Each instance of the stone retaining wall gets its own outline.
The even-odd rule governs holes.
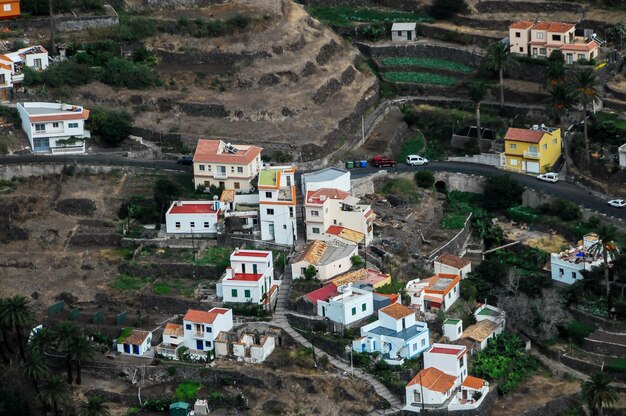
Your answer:
[[[496,36],[481,35],[475,34],[464,33],[435,26],[417,23],[416,28],[416,35],[420,37],[424,37],[468,45],[477,45],[483,47],[500,40],[500,37]]]
[[[370,45],[365,43],[357,42],[356,45],[361,52],[366,55],[378,59],[384,57],[414,57],[433,58],[449,60],[461,63],[476,68],[479,66],[484,52],[480,48],[476,48],[473,53],[464,49],[457,48],[438,45],[412,44],[400,44],[396,46],[378,46]]]
[[[619,100],[626,101],[626,92],[622,90],[620,90],[614,87],[609,84],[605,84],[604,86],[607,91],[614,97]]]
[[[145,264],[133,263],[122,263],[119,267],[119,272],[135,276],[143,277],[166,278],[171,278],[213,280],[218,280],[221,276],[222,272],[217,266],[197,266],[185,263],[184,264],[176,263]]]
[[[482,13],[513,13],[530,12],[534,13],[543,12],[580,12],[582,8],[579,4],[563,2],[542,2],[520,1],[496,1],[484,0],[477,3],[475,6],[478,11]]]
[[[618,344],[588,339],[590,338],[585,338],[583,348],[587,351],[593,352],[598,354],[619,357],[626,358],[626,347]]]
[[[71,31],[97,28],[113,26],[119,24],[119,17],[111,5],[105,5],[107,15],[101,16],[86,15],[80,16],[63,15],[55,17],[55,26],[58,31]],[[46,28],[50,26],[50,19],[45,16],[40,18],[10,20],[0,21],[0,28],[21,29]]]
[[[600,327],[606,331],[613,332],[622,333],[626,332],[626,322],[622,321],[613,320],[609,320],[597,317],[580,311],[574,308],[570,308],[569,311],[577,321],[584,323],[588,325],[596,325]]]

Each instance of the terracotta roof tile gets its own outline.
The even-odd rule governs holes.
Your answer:
[[[184,334],[183,326],[178,324],[168,323],[165,327],[163,333],[165,335],[176,336],[180,336],[181,338]]]
[[[346,240],[353,242],[358,244],[362,242],[365,236],[364,234],[358,231],[354,230],[345,227],[334,225],[330,225],[326,231],[327,234],[335,235]]]
[[[235,145],[233,146],[239,150],[235,153],[230,153],[224,150],[225,143],[220,140],[212,140],[200,139],[194,153],[193,162],[238,164],[247,165],[253,161],[261,152],[262,148],[252,145]]]
[[[574,24],[565,23],[557,22],[540,22],[533,25],[531,29],[541,30],[545,30],[549,32],[564,33],[569,31],[573,28],[575,28]]]
[[[122,344],[141,345],[146,339],[150,334],[150,332],[142,330],[133,329],[130,335],[123,340]]]
[[[226,189],[222,191],[219,201],[224,202],[234,202],[236,190],[226,190]]]
[[[485,384],[485,380],[475,377],[470,375],[466,377],[462,384],[463,387],[467,387],[476,390],[480,390]]]
[[[460,269],[472,263],[469,261],[461,258],[452,254],[444,253],[438,257],[435,261],[455,268]]]
[[[442,393],[448,392],[449,390],[453,388],[456,381],[456,377],[445,373],[434,367],[430,367],[420,371],[408,384],[407,386],[417,385],[421,385],[426,389]]]
[[[319,300],[325,300],[338,293],[336,284],[331,283],[311,292],[310,292],[305,295],[315,306]]]
[[[568,50],[575,51],[590,51],[597,48],[599,45],[596,41],[592,41],[586,44],[566,44],[562,45],[560,49],[568,51]]]
[[[208,311],[203,311],[190,309],[186,314],[183,319],[184,320],[193,322],[198,323],[207,323],[212,324],[220,313]]]
[[[414,311],[403,305],[396,303],[393,304],[380,309],[379,312],[382,312],[391,317],[397,320],[414,314]]]
[[[307,262],[314,265],[318,265],[324,253],[328,249],[328,245],[323,241],[319,240],[315,240],[306,244],[303,249],[296,258],[294,262],[306,261]]]
[[[315,191],[308,191],[306,199],[305,204],[323,204],[326,199],[337,199],[342,200],[351,195],[347,192],[339,189],[333,188],[322,188]]]
[[[534,25],[533,24],[533,23],[529,21],[525,21],[523,20],[514,23],[510,25],[510,28],[515,29],[527,29]]]
[[[516,128],[509,128],[505,136],[505,140],[518,141],[523,142],[536,143],[540,142],[545,133],[544,131],[540,130],[536,130]]]

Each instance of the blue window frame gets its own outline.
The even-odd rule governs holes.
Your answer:
[[[33,151],[36,152],[46,152],[50,150],[49,139],[50,138],[34,138],[33,141]]]
[[[192,328],[191,324],[186,324],[186,328],[187,330],[191,330]]]

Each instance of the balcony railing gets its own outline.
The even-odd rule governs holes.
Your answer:
[[[193,338],[204,338],[205,336],[205,332],[195,332],[193,336],[195,337]]]
[[[539,152],[525,151],[524,150],[523,154],[525,158],[531,158],[538,159],[540,158],[540,154]]]
[[[227,179],[228,177],[227,172],[225,171],[216,171],[213,176],[215,177],[213,178],[223,179]]]

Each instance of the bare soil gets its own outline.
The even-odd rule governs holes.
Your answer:
[[[506,240],[518,240],[527,245],[544,251],[550,253],[554,253],[562,251],[569,243],[564,237],[558,234],[547,233],[528,229],[526,225],[515,224],[505,221],[498,224],[504,229]]]

